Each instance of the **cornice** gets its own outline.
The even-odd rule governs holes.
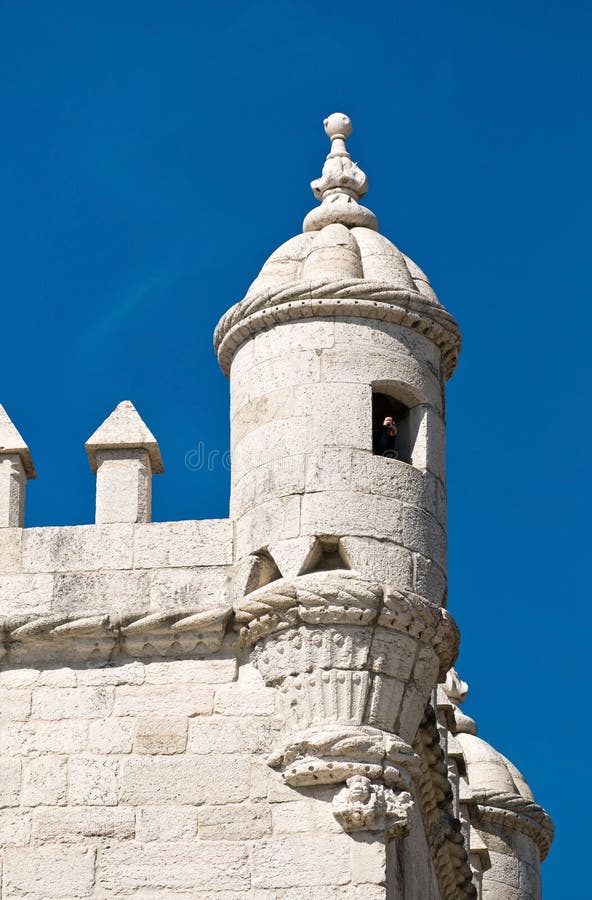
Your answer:
[[[214,336],[214,344],[222,370],[228,375],[235,351],[247,338],[264,329],[281,322],[323,316],[363,317],[405,326],[422,334],[434,342],[442,352],[446,378],[453,374],[461,347],[461,336],[455,319],[442,307],[417,292],[392,288],[387,282],[371,281],[361,278],[350,278],[328,282],[324,279],[295,282],[287,286],[283,284],[247,295],[242,301],[230,308],[217,325]]]

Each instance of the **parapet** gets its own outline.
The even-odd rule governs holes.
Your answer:
[[[51,636],[50,645],[62,652],[61,639],[68,634],[85,634],[85,650],[78,641],[77,650],[86,654],[112,652],[114,639],[121,644],[126,628],[128,636],[138,631],[137,623],[151,616],[159,619],[162,631],[173,627],[163,646],[184,629],[178,622],[191,616],[210,616],[211,622],[221,624],[230,612],[230,568],[233,562],[233,528],[229,519],[151,523],[151,476],[164,470],[157,442],[129,400],[118,406],[85,445],[91,466],[97,476],[95,525],[22,528],[26,479],[35,475],[29,449],[4,410],[0,408],[0,526],[0,584],[0,618],[6,650],[20,658],[34,652],[34,636]]]

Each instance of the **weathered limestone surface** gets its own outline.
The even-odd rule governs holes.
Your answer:
[[[458,632],[446,604],[445,385],[460,351],[460,333],[420,268],[378,232],[375,214],[358,203],[367,190],[366,177],[346,150],[351,121],[337,112],[324,122],[332,147],[312,190],[321,204],[304,219],[303,232],[273,253],[243,300],[224,314],[214,336],[220,364],[231,377],[231,486],[230,519],[151,523],[152,476],[163,471],[158,443],[129,400],[121,402],[85,444],[96,482],[95,525],[24,528],[25,482],[36,475],[26,443],[0,406],[0,894],[3,900],[470,900],[540,900],[539,866],[552,839],[552,824],[513,765],[477,736],[475,723],[459,709],[467,689],[452,667],[458,651]],[[404,459],[373,455],[373,392],[392,398],[405,423]]]

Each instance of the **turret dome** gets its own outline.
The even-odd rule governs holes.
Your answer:
[[[222,368],[228,374],[234,352],[246,337],[281,320],[329,315],[358,316],[388,321],[414,329],[431,339],[441,350],[446,378],[454,372],[461,344],[460,332],[454,319],[441,305],[425,273],[389,240],[379,233],[376,215],[358,202],[367,191],[367,177],[351,159],[344,142],[352,129],[350,119],[339,112],[325,119],[325,130],[331,141],[331,150],[324,164],[321,177],[311,183],[314,196],[321,201],[304,219],[303,232],[281,245],[267,260],[242,301],[231,308],[218,324],[214,341]]]

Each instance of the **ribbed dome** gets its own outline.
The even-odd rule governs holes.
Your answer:
[[[515,766],[498,751],[489,744],[475,735],[464,733],[460,733],[455,736],[461,746],[466,765],[469,784],[473,793],[490,792],[495,792],[516,794],[530,801],[534,800],[532,792],[523,776]]]
[[[320,204],[309,212],[303,221],[303,232],[284,243],[269,257],[242,300],[229,309],[219,322],[214,337],[214,343],[222,369],[228,375],[234,352],[249,335],[280,321],[331,315],[354,316],[388,321],[417,331],[433,341],[441,350],[446,378],[454,372],[461,344],[461,336],[455,320],[440,303],[423,271],[378,231],[378,222],[373,212],[359,203],[367,190],[367,178],[348,153],[345,142],[352,129],[347,116],[336,112],[325,120],[325,130],[331,141],[331,150],[324,164],[321,177],[312,182],[311,187]]]
[[[326,279],[328,283],[336,280],[357,278],[380,283],[391,289],[416,292],[430,302],[441,307],[427,277],[422,270],[390,241],[376,231],[366,227],[347,227],[339,222],[323,226],[322,230],[305,232],[292,238],[280,246],[267,260],[247,293],[247,297],[265,290],[280,290],[292,283],[307,280]]]

